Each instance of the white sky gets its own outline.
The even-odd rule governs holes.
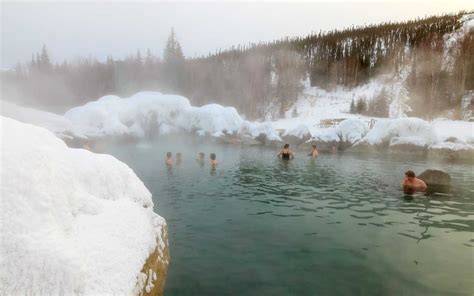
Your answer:
[[[139,48],[143,55],[148,47],[155,54],[161,56],[170,28],[174,27],[186,56],[199,56],[235,45],[261,41],[269,41],[287,36],[303,36],[312,32],[380,22],[404,20],[436,14],[474,9],[474,1],[409,1],[389,2],[383,1],[363,2],[345,1],[309,3],[294,3],[244,2],[237,3],[221,2],[216,3],[150,2],[71,2],[65,3],[43,2],[30,3],[16,2],[1,2],[1,67],[12,67],[19,61],[30,61],[32,53],[40,50],[45,43],[54,62],[92,55],[102,61],[110,54],[119,59],[134,53]]]

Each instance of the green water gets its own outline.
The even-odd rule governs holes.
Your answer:
[[[166,295],[474,295],[474,222],[474,174],[472,165],[440,163],[353,155],[323,155],[313,162],[299,150],[296,159],[289,162],[282,162],[275,157],[276,152],[267,148],[245,148],[204,143],[197,141],[162,141],[158,143],[124,144],[108,146],[107,151],[126,163],[135,171],[152,193],[156,211],[168,220],[171,260],[166,287]],[[418,173],[427,168],[442,169],[450,173],[455,189],[451,195],[426,197],[422,195],[407,200],[398,187],[404,172],[410,168]],[[221,163],[215,171],[207,163],[202,167],[193,160],[199,151],[216,153]],[[164,155],[167,150],[183,153],[183,163],[169,171],[164,164]]]

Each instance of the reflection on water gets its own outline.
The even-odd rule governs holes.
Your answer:
[[[474,238],[473,167],[468,165],[435,163],[376,158],[353,155],[321,155],[319,159],[313,161],[299,153],[294,161],[283,161],[276,159],[276,151],[265,149],[210,145],[198,142],[179,148],[183,155],[183,163],[169,171],[163,164],[164,152],[175,150],[171,142],[162,142],[148,146],[111,146],[110,152],[131,166],[154,195],[155,209],[168,220],[172,260],[166,290],[167,295],[442,295],[471,295],[474,287],[473,254]],[[418,195],[408,197],[403,195],[399,185],[404,172],[409,169],[419,172],[427,168],[440,168],[450,173],[455,187],[451,194],[430,196]],[[221,163],[213,169],[208,162],[199,166],[194,157],[198,151],[216,151]]]

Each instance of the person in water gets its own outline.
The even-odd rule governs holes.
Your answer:
[[[216,159],[216,155],[215,153],[211,153],[210,156],[211,162],[211,166],[215,167],[216,166],[218,165],[218,161]]]
[[[293,158],[294,158],[294,154],[292,150],[288,148],[291,146],[287,143],[286,143],[283,148],[284,149],[281,149],[277,156],[284,160],[289,160]]]
[[[309,156],[313,159],[317,158],[319,155],[318,150],[317,152],[317,148],[315,144],[313,144],[311,150],[308,154],[308,156]]]
[[[182,162],[182,153],[178,152],[176,155],[176,165],[180,165]]]
[[[172,154],[171,152],[167,152],[166,157],[166,165],[169,166],[173,166]]]
[[[196,158],[196,162],[198,162],[200,164],[204,164],[205,154],[203,152],[199,152]]]
[[[405,172],[405,177],[402,182],[403,189],[405,193],[410,194],[421,191],[423,192],[426,191],[427,187],[426,183],[423,180],[416,178],[415,173],[412,171],[409,171]]]

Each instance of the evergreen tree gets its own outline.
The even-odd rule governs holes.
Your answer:
[[[165,47],[163,55],[164,63],[165,76],[167,86],[173,91],[177,92],[183,89],[182,87],[184,83],[184,67],[185,59],[182,50],[181,46],[177,39],[173,28],[172,28]]]
[[[356,105],[356,113],[361,114],[362,114],[366,113],[367,109],[367,107],[366,100],[363,98],[359,98]]]
[[[379,117],[388,117],[388,113],[389,109],[388,102],[389,98],[388,93],[384,87],[381,91],[368,105],[368,109],[367,111],[368,115]]]
[[[41,51],[41,55],[39,60],[40,68],[42,71],[47,72],[51,70],[51,65],[50,60],[47,49],[46,50],[46,45],[43,45],[43,47]]]
[[[353,97],[350,105],[349,113],[353,114],[356,113],[356,108],[354,99]]]
[[[174,31],[174,28],[172,28],[165,47],[163,55],[164,61],[165,63],[170,64],[176,63],[176,62],[184,60],[184,56],[182,51],[181,46],[176,37],[176,35]]]

